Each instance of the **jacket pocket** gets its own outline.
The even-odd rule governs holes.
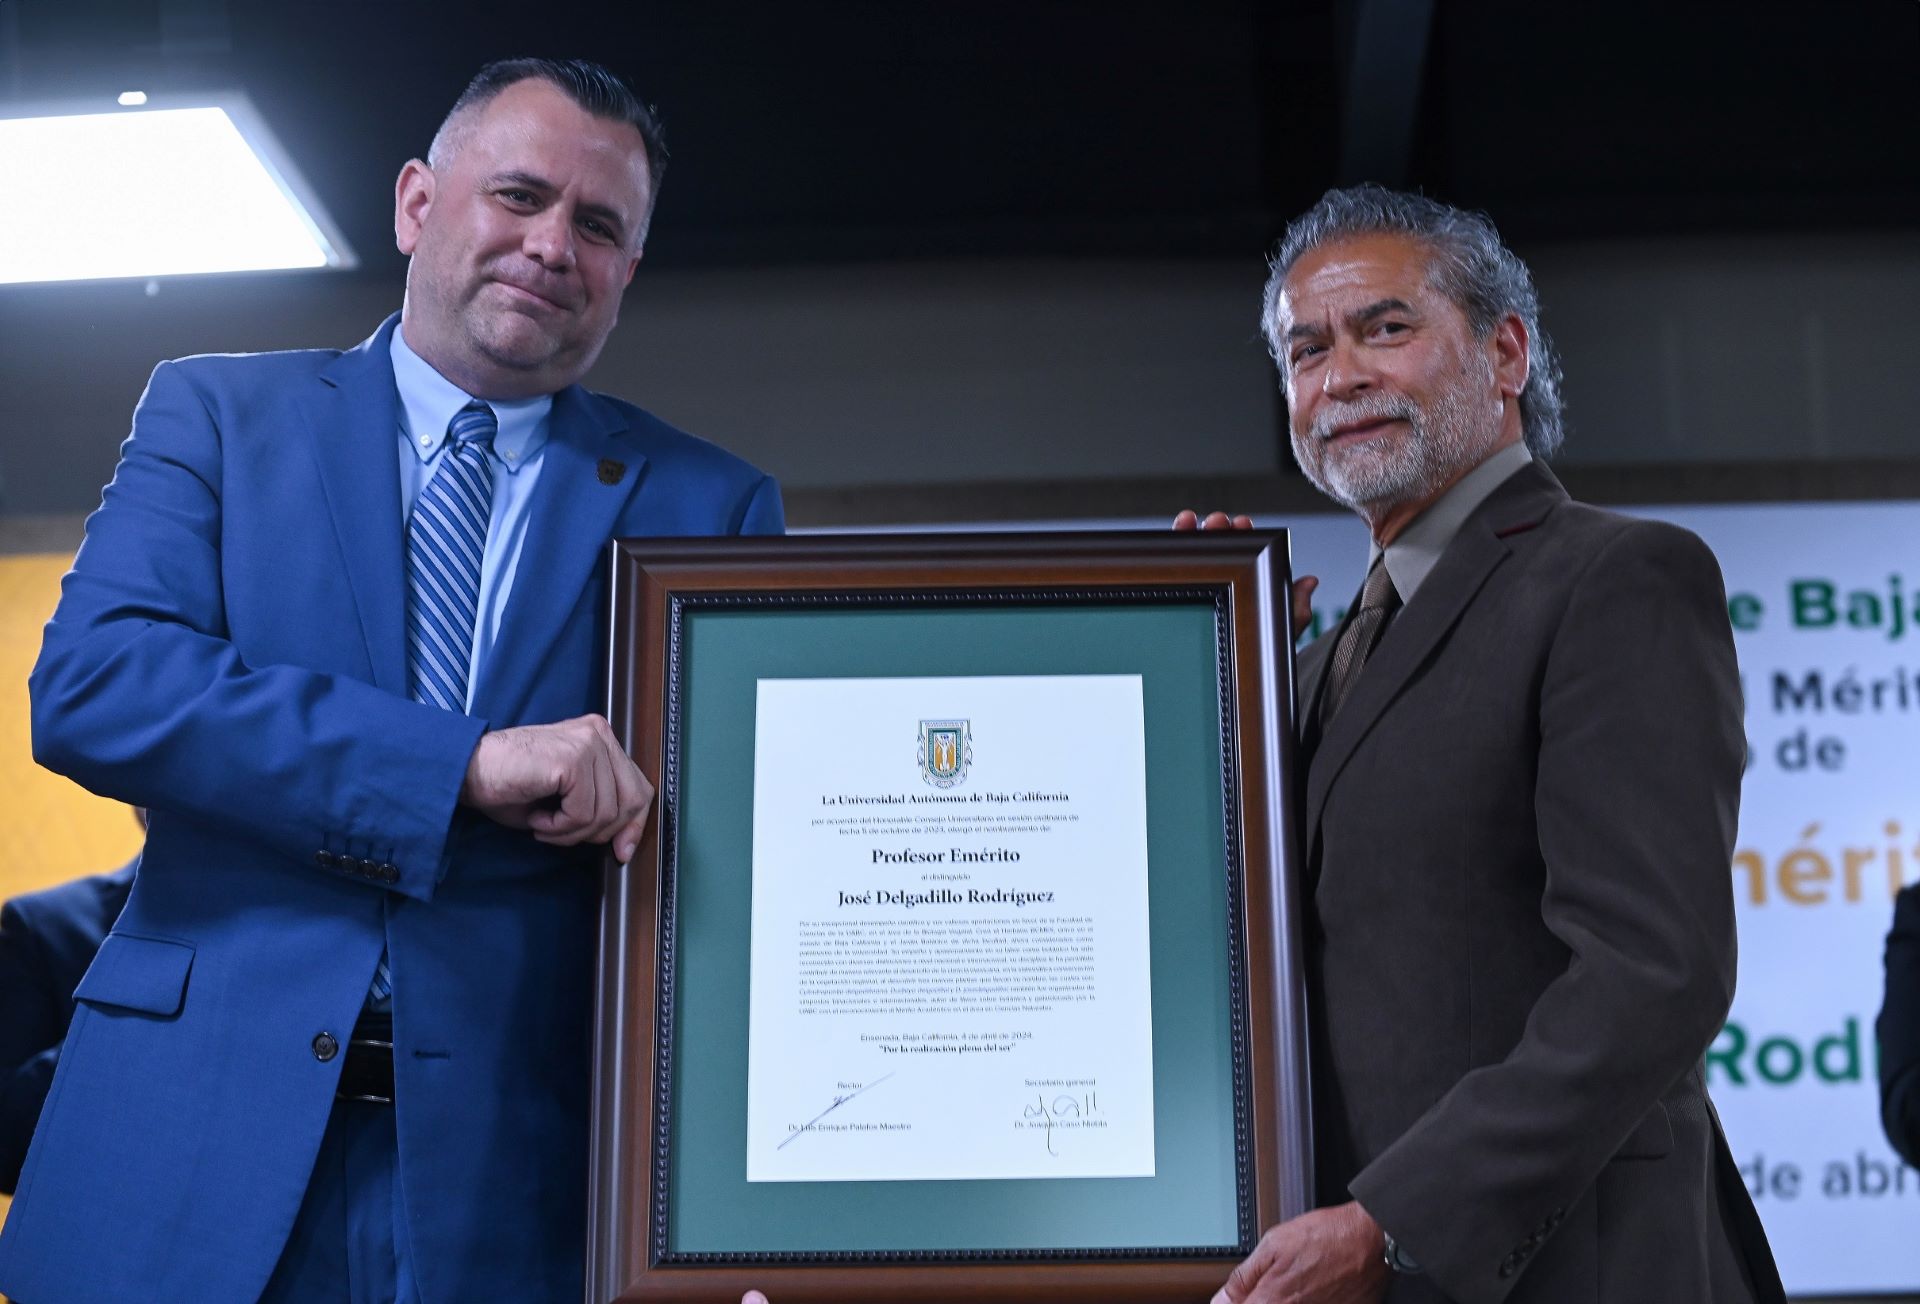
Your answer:
[[[76,1000],[95,1006],[122,1008],[164,1017],[176,1016],[184,1005],[184,996],[195,953],[194,947],[187,943],[116,932],[109,934],[74,992]]]
[[[1664,1102],[1656,1102],[1636,1125],[1613,1155],[1611,1160],[1650,1159],[1664,1157],[1674,1149],[1674,1135],[1671,1120]]]

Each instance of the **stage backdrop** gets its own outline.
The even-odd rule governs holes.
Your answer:
[[[1895,891],[1920,875],[1920,629],[1920,504],[1801,504],[1657,510],[1707,539],[1725,569],[1745,692],[1749,757],[1733,876],[1740,930],[1739,990],[1727,1026],[1708,1055],[1709,1084],[1791,1290],[1807,1293],[1920,1291],[1920,1175],[1895,1156],[1879,1127],[1874,1019],[1881,1003],[1883,947]]]

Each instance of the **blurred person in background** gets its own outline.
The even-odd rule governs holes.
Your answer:
[[[1920,882],[1904,887],[1896,896],[1893,923],[1886,942],[1884,1003],[1876,1024],[1880,1053],[1880,1086],[1883,1125],[1891,1145],[1908,1164],[1920,1169]]]
[[[138,858],[112,873],[89,876],[14,898],[0,908],[0,1068],[0,1193],[13,1194],[75,1007],[73,992],[127,901]],[[146,813],[136,808],[135,815],[144,830]]]

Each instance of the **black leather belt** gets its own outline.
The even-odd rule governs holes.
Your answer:
[[[393,1037],[393,1021],[390,1013],[363,1012],[356,1021],[343,1062],[336,1093],[338,1098],[380,1104],[391,1104],[394,1098]]]

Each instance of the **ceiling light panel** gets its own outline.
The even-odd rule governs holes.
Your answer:
[[[243,96],[227,94],[194,102],[95,112],[64,112],[0,118],[0,154],[19,186],[16,202],[0,208],[0,282],[36,282],[353,266],[354,257]]]

